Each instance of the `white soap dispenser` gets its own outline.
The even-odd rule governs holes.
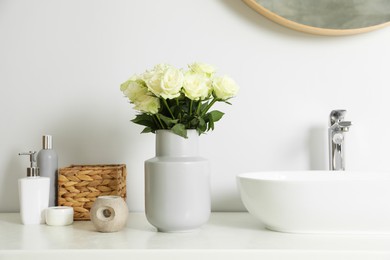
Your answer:
[[[46,177],[39,177],[39,169],[36,164],[36,151],[31,151],[27,153],[19,153],[19,155],[30,155],[30,167],[27,168],[27,177],[19,179],[18,183],[19,189],[20,214],[22,223],[26,225],[31,224],[45,224],[45,211],[48,207],[49,201],[49,195],[50,179]]]

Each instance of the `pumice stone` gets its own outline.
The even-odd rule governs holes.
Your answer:
[[[116,232],[122,229],[126,225],[128,216],[128,209],[127,205],[125,201],[122,197],[118,196],[101,196],[96,199],[93,205],[90,212],[91,220],[97,231],[102,232]]]

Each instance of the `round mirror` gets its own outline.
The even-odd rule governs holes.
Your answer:
[[[248,5],[258,12],[271,20],[289,28],[308,33],[324,35],[345,35],[361,33],[371,31],[385,26],[390,23],[390,0],[294,0],[242,0]]]

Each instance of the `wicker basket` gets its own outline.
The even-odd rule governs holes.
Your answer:
[[[58,206],[70,206],[74,208],[74,220],[90,220],[90,214],[89,212],[94,202],[98,196],[111,195],[121,196],[122,198],[126,199],[126,165],[122,164],[118,165],[73,165],[69,167],[59,169],[58,182]]]

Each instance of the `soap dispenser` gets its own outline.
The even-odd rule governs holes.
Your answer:
[[[47,177],[39,177],[39,169],[36,163],[36,151],[31,151],[26,153],[19,153],[19,155],[30,155],[30,167],[27,168],[27,177],[19,179],[18,183],[19,191],[20,212],[22,223],[26,225],[31,224],[45,224],[45,209],[48,208],[49,198],[49,191],[50,179]]]
[[[42,150],[39,151],[37,157],[37,164],[40,170],[40,176],[50,178],[49,207],[56,206],[57,189],[58,171],[58,157],[56,152],[53,148],[52,135],[42,135]]]

